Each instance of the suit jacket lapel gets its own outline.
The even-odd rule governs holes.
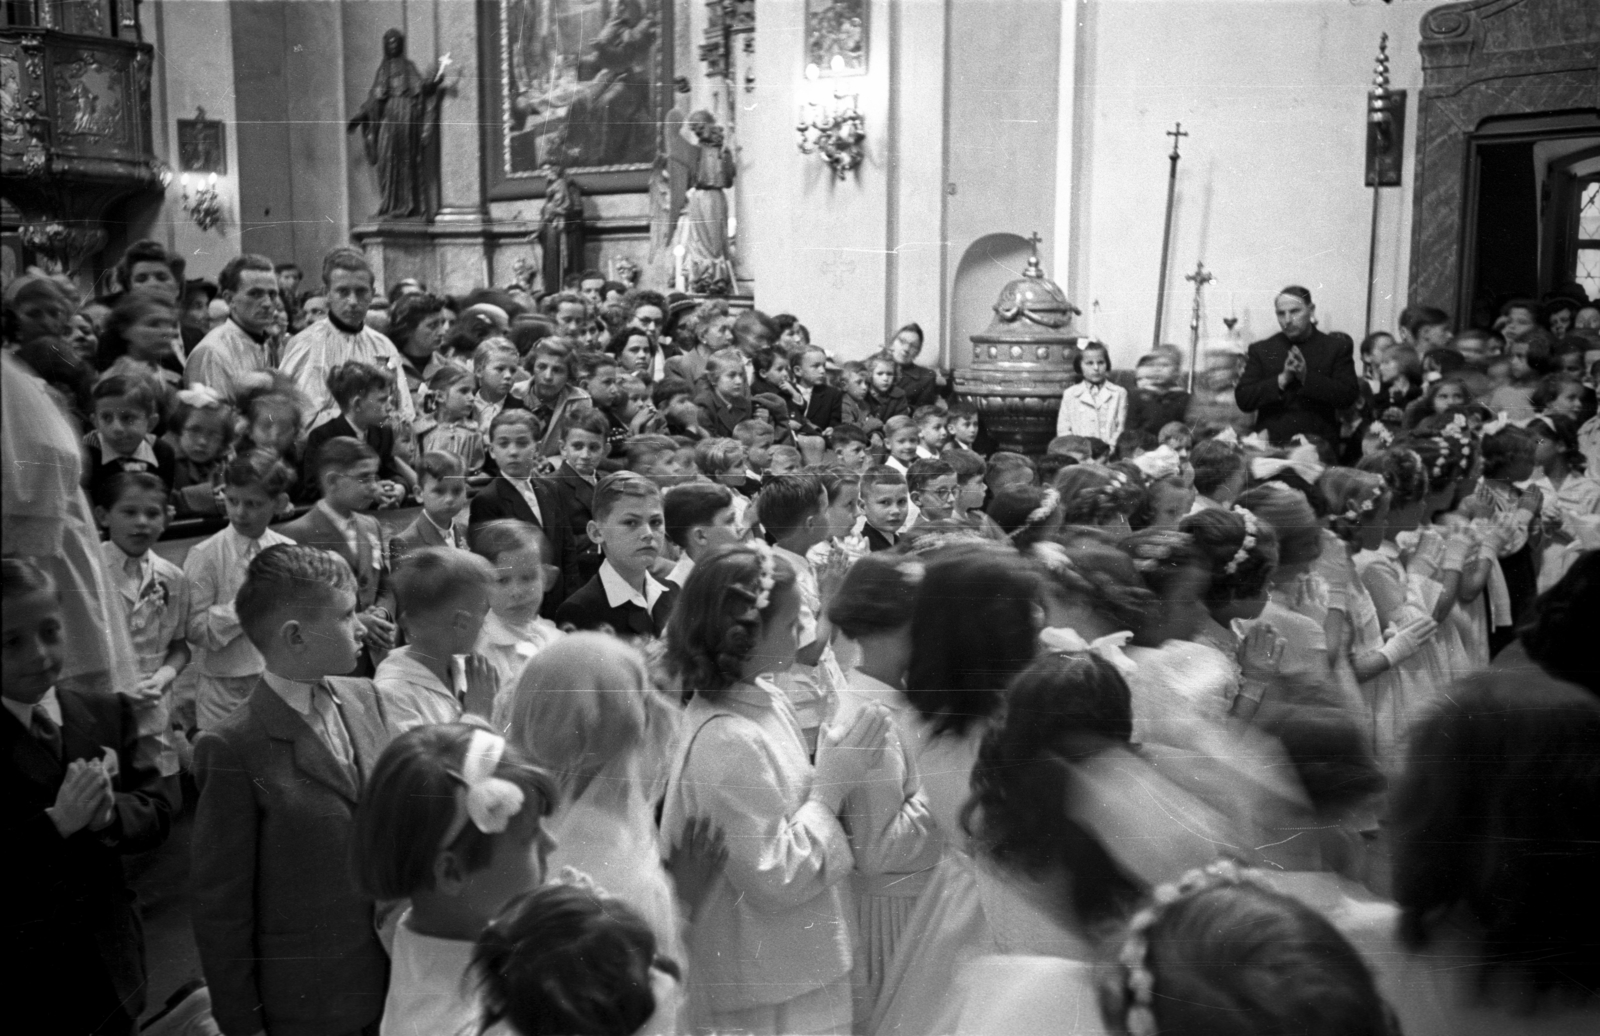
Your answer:
[[[342,532],[323,511],[320,507],[313,507],[307,516],[318,528],[317,538],[330,545],[330,549],[347,562],[353,574],[359,579],[359,560],[352,556],[349,546]]]
[[[0,717],[4,732],[0,736],[0,740],[13,768],[30,783],[47,789],[48,799],[53,802],[55,791],[65,772],[65,761],[54,758],[46,747],[38,741],[10,715]],[[66,752],[65,730],[63,736],[64,757]]]
[[[61,729],[63,752],[63,765],[77,759],[96,759],[102,757],[104,747],[118,749],[117,745],[103,746],[91,735],[95,725],[93,715],[75,693],[58,689],[57,695],[62,715]],[[132,761],[118,759],[119,766],[129,765]]]
[[[499,489],[500,496],[505,502],[513,517],[542,527],[542,523],[538,521],[531,508],[516,487],[507,479],[503,479]]]
[[[366,692],[370,685],[366,680],[343,678],[329,678],[326,682],[335,690],[339,710],[352,744],[360,774],[363,779],[374,770],[379,756],[388,743],[389,737],[381,711],[381,704],[373,691],[376,708],[367,708]]]
[[[359,793],[354,777],[333,755],[331,751],[305,719],[287,704],[265,681],[260,680],[247,700],[268,735],[276,740],[292,743],[295,764],[301,772],[336,792],[353,804],[357,801]]]

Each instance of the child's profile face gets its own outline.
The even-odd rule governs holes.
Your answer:
[[[982,474],[975,474],[960,483],[960,490],[957,500],[956,509],[958,516],[964,516],[972,511],[981,510],[985,504],[987,488]]]
[[[893,434],[888,440],[886,445],[887,451],[891,457],[905,464],[909,465],[916,457],[919,440],[919,432],[914,428],[904,428]]]
[[[1157,485],[1154,490],[1154,497],[1152,501],[1152,528],[1176,530],[1181,519],[1186,516],[1194,498],[1194,490],[1162,485]]]
[[[496,615],[514,624],[524,625],[537,617],[545,595],[545,572],[540,551],[531,547],[501,553],[494,563],[495,576],[490,595],[490,607]]]
[[[960,492],[954,473],[938,477],[917,492],[915,501],[923,516],[930,521],[946,520],[953,515]]]
[[[871,487],[862,498],[862,510],[868,522],[880,531],[897,532],[905,520],[908,510],[909,497],[907,487],[903,484],[879,484]]]
[[[1387,382],[1395,380],[1400,372],[1399,362],[1391,357],[1386,356],[1379,360],[1378,369],[1381,380]]]
[[[827,537],[838,538],[847,535],[853,527],[859,512],[859,484],[845,484],[839,488],[835,497],[831,498],[824,513],[827,526]]]
[[[472,401],[477,388],[473,377],[466,377],[448,386],[443,394],[440,406],[441,417],[446,420],[459,421],[468,417],[472,412]]]
[[[868,379],[864,374],[858,371],[850,371],[843,377],[843,389],[850,398],[859,402],[866,397],[868,389]]]
[[[622,384],[623,400],[623,405],[620,412],[624,419],[630,419],[642,409],[649,407],[649,390],[639,379],[629,379]]]
[[[494,432],[490,444],[490,451],[501,473],[512,478],[527,478],[532,474],[537,457],[538,446],[529,424],[518,422],[500,425]]]
[[[438,524],[446,525],[466,506],[467,500],[466,480],[464,476],[449,476],[441,479],[423,474],[421,481],[420,497],[424,512]]]
[[[738,525],[736,509],[731,505],[715,512],[707,524],[698,528],[701,536],[701,550],[708,551],[724,545],[740,542],[743,537]]]
[[[474,375],[478,388],[487,399],[496,401],[508,393],[514,383],[518,368],[515,359],[508,355],[496,354],[491,356],[476,370]]]
[[[888,393],[892,388],[896,377],[896,373],[893,363],[881,362],[874,363],[871,372],[871,382],[873,391],[880,395]]]
[[[866,444],[850,441],[840,445],[837,450],[839,461],[846,467],[859,473],[864,472],[870,464],[871,459],[869,450]]]
[[[387,389],[379,387],[374,389],[352,401],[351,414],[362,427],[370,427],[384,424],[389,418],[391,410],[390,395]]]
[[[561,455],[564,462],[572,467],[575,472],[586,477],[592,477],[605,452],[605,439],[591,431],[575,428],[568,431],[562,444]]]
[[[970,447],[975,440],[978,432],[978,422],[976,418],[963,416],[950,419],[947,423],[947,429],[951,438],[964,447]]]
[[[1084,380],[1092,384],[1099,384],[1105,381],[1110,366],[1108,358],[1103,350],[1091,349],[1082,353],[1080,357],[1081,371]]]
[[[1508,313],[1506,322],[1502,329],[1502,333],[1508,343],[1516,342],[1526,338],[1538,326],[1534,313],[1523,307],[1515,307]]]
[[[799,460],[787,451],[774,451],[768,466],[767,472],[772,475],[779,475],[792,474],[800,471],[802,466]]]
[[[171,352],[173,339],[178,333],[178,323],[173,311],[157,309],[146,313],[135,321],[125,332],[130,355],[143,362],[153,364],[158,363]]]
[[[620,375],[617,367],[613,365],[598,367],[584,382],[583,388],[588,392],[597,408],[608,408],[614,406],[620,394]]]
[[[98,514],[112,542],[126,554],[132,557],[142,557],[159,539],[167,520],[167,503],[162,492],[135,488],[124,491],[109,510],[99,509]]]
[[[774,385],[782,387],[788,385],[790,381],[790,366],[788,360],[780,356],[775,355],[773,361],[764,374],[765,379]]]
[[[142,406],[127,397],[108,397],[94,401],[94,419],[102,444],[119,456],[128,456],[134,453],[148,434],[152,421],[152,415]]]
[[[770,452],[775,436],[773,429],[764,424],[749,432],[744,443],[746,455],[746,463],[764,471],[770,462]]]
[[[325,473],[323,483],[324,498],[334,510],[343,513],[368,510],[376,501],[379,463],[375,458],[360,461],[343,471]]]
[[[686,426],[698,423],[698,409],[692,398],[687,394],[679,394],[671,397],[667,403],[665,412],[670,421]]]
[[[536,356],[532,370],[532,383],[536,397],[545,400],[554,400],[565,389],[570,375],[567,358],[545,354]]]
[[[209,410],[192,412],[185,422],[178,442],[179,450],[187,460],[197,464],[207,464],[217,459],[222,452],[225,436],[225,421],[222,412]]]
[[[806,351],[799,359],[795,367],[795,375],[800,384],[808,386],[814,386],[822,384],[826,379],[826,360],[823,353],[815,351]]]
[[[1451,382],[1441,384],[1436,390],[1433,399],[1433,408],[1436,413],[1441,413],[1453,407],[1465,406],[1467,402],[1466,394],[1461,385]]]
[[[226,486],[223,492],[224,508],[231,526],[241,535],[248,539],[258,539],[265,531],[274,516],[281,498],[269,495],[261,486]]]
[[[726,469],[715,475],[716,480],[728,486],[736,488],[742,485],[746,477],[746,470],[749,465],[748,456],[742,444],[737,450],[730,449],[726,462]]]
[[[632,572],[645,570],[659,558],[664,535],[664,514],[659,496],[630,497],[619,499],[605,515],[589,523],[589,537],[600,545],[607,559],[621,571]]]
[[[1577,420],[1582,413],[1584,392],[1581,384],[1567,383],[1561,387],[1556,397],[1546,407],[1546,413],[1564,415]]]
[[[717,375],[713,385],[715,392],[725,399],[743,399],[748,394],[744,369],[740,366],[731,366],[721,370]]]
[[[308,627],[302,650],[297,660],[303,672],[332,676],[346,675],[356,668],[361,648],[361,626],[356,614],[357,597],[353,590],[339,589],[330,592],[322,604],[305,609],[308,613],[301,621]]]
[[[1529,431],[1535,436],[1534,463],[1538,466],[1543,467],[1549,465],[1562,454],[1562,444],[1553,437],[1544,433],[1542,428],[1536,423]]]
[[[919,427],[919,436],[922,443],[935,453],[941,450],[948,438],[947,423],[943,418],[927,418]]]
[[[59,602],[54,593],[40,590],[8,598],[0,612],[0,691],[6,699],[30,705],[37,703],[55,683],[62,668],[64,656],[64,625]]]

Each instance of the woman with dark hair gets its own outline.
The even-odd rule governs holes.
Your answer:
[[[1399,939],[1410,952],[1389,995],[1409,1036],[1571,1034],[1600,1032],[1600,861],[1600,701],[1575,687],[1519,674],[1485,673],[1462,682],[1414,732],[1404,772],[1392,800],[1394,840],[1394,894],[1400,908]]]
[[[425,394],[420,386],[443,364],[436,354],[442,345],[449,323],[445,299],[437,295],[421,292],[409,292],[395,299],[391,309],[388,335],[400,353],[401,363],[414,397],[421,399]]]
[[[912,410],[922,406],[934,404],[940,395],[940,387],[936,371],[917,365],[916,360],[925,344],[925,336],[919,324],[913,322],[903,326],[896,331],[886,351],[896,364],[896,379],[893,386],[905,392],[908,405]]]

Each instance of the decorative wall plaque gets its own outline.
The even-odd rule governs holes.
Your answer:
[[[177,128],[179,159],[179,171],[183,173],[207,173],[226,174],[225,124],[220,120],[207,119],[204,107],[197,107],[195,119],[177,119]]]

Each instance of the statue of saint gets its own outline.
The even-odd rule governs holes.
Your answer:
[[[735,178],[735,158],[726,143],[724,130],[708,111],[698,110],[689,116],[682,130],[684,139],[693,147],[693,162],[689,170],[687,204],[680,224],[679,239],[685,250],[684,258],[690,284],[695,291],[710,294],[732,293],[735,283],[728,245],[729,213],[725,189],[732,186]]]
[[[578,272],[583,268],[583,207],[581,190],[559,163],[547,162],[539,171],[546,179],[546,193],[541,207],[539,225],[535,233],[542,249],[542,290],[546,293],[560,292],[565,275]]]
[[[383,36],[384,54],[367,100],[349,121],[347,130],[361,129],[367,160],[376,168],[380,195],[377,217],[401,218],[419,216],[431,218],[436,208],[439,174],[432,150],[444,72],[451,60],[446,53],[426,77],[405,55],[405,35],[398,29],[390,29]]]

